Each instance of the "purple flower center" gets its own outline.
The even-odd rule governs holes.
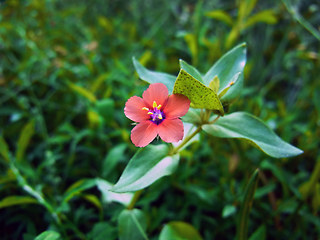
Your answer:
[[[142,110],[147,110],[149,115],[150,115],[150,121],[151,121],[156,124],[158,125],[165,119],[165,115],[164,114],[160,109],[161,109],[161,105],[157,105],[155,101],[153,103],[153,109],[145,108],[147,107],[142,108]]]

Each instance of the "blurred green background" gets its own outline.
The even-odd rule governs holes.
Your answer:
[[[320,204],[319,164],[320,130],[320,43],[320,6],[318,1],[286,0],[281,1],[229,0],[194,1],[170,0],[159,1],[45,0],[9,0],[0,2],[0,167],[0,235],[2,239],[32,239],[48,228],[56,230],[66,239],[117,239],[117,216],[123,208],[121,204],[103,202],[100,190],[94,187],[80,190],[68,201],[63,200],[67,190],[75,182],[98,177],[115,184],[129,159],[138,149],[130,142],[131,121],[125,118],[123,111],[126,100],[133,95],[140,95],[147,86],[135,73],[132,62],[133,55],[147,68],[178,75],[180,58],[204,72],[223,54],[239,43],[246,42],[248,51],[243,94],[228,111],[247,111],[263,119],[281,138],[303,150],[303,155],[290,159],[271,159],[244,141],[219,139],[203,134],[200,143],[194,143],[184,152],[177,172],[173,175],[156,182],[144,192],[135,206],[147,213],[148,222],[147,233],[150,239],[157,239],[163,224],[175,220],[188,222],[196,228],[204,239],[234,239],[240,195],[250,175],[258,166],[262,171],[250,216],[249,235],[254,239],[317,239],[320,234],[319,208]],[[23,187],[24,180],[37,192],[41,193],[52,208],[61,215],[61,223],[56,223],[49,210],[33,201]],[[21,177],[18,181],[9,159],[15,161]]]

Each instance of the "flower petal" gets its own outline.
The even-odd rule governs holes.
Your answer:
[[[176,142],[182,139],[184,134],[184,130],[182,121],[181,120],[177,118],[178,119],[165,119],[162,123],[157,126],[158,133],[161,139],[166,142]]]
[[[149,109],[150,108],[153,106],[153,102],[155,101],[157,105],[161,105],[164,106],[167,100],[168,96],[168,90],[166,86],[164,84],[160,83],[153,83],[155,84],[150,84],[148,89],[144,91],[143,96],[142,94],[143,99],[148,105]]]
[[[142,98],[136,96],[132,96],[134,97],[129,98],[125,105],[124,112],[127,118],[131,119],[133,121],[138,122],[145,121],[149,119],[150,119],[150,115],[148,115],[148,111],[147,110],[143,110],[142,108],[147,106],[147,105]]]
[[[140,147],[144,147],[150,143],[157,135],[157,125],[153,123],[150,121],[144,121],[142,122],[141,122],[132,129],[131,134],[131,140],[135,146]]]
[[[174,94],[169,96],[167,103],[163,111],[167,119],[171,119],[181,117],[185,115],[188,111],[190,106],[190,101],[186,96],[179,94]]]

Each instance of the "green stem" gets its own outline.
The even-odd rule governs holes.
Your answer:
[[[29,185],[25,178],[21,175],[20,171],[15,167],[13,163],[10,163],[10,168],[14,174],[19,184],[23,189],[24,190],[32,196],[37,199],[38,202],[42,205],[49,211],[51,215],[57,223],[59,226],[61,223],[60,218],[52,206],[46,200],[42,195],[41,193],[40,193]]]
[[[169,153],[169,155],[174,155],[186,144],[198,133],[201,131],[202,127],[200,126],[198,126],[196,130],[190,135],[185,138],[182,142]]]
[[[128,210],[132,210],[134,207],[134,206],[138,200],[143,190],[142,189],[140,190],[135,192],[133,197],[131,201],[127,207]]]

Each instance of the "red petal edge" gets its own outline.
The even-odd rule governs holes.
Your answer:
[[[153,102],[156,101],[157,105],[161,105],[163,106],[165,105],[168,98],[168,90],[166,86],[164,84],[160,83],[152,83],[154,84],[150,84],[148,89],[144,91],[143,96],[142,94],[143,99],[148,105],[149,109],[150,108],[153,106]]]
[[[127,118],[131,119],[132,121],[139,122],[148,120],[150,117],[147,110],[142,110],[142,108],[147,106],[147,105],[143,100],[142,98],[136,96],[132,96],[134,97],[129,98],[125,105],[124,112]]]
[[[177,119],[165,119],[162,123],[158,125],[158,133],[161,139],[166,142],[170,143],[173,142],[177,142],[183,138],[184,134],[184,129],[182,121],[180,119],[176,118]]]
[[[140,123],[133,128],[131,132],[131,140],[135,146],[140,147],[144,147],[151,143],[153,139],[157,136],[157,125],[153,123],[150,121],[145,121]]]
[[[164,112],[167,119],[171,119],[181,117],[185,115],[188,111],[190,106],[190,101],[186,96],[179,94],[174,94],[169,96],[167,103],[164,109]]]

